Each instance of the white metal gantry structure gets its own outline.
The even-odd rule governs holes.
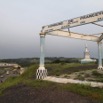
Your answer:
[[[102,32],[100,36],[96,36],[87,34],[81,34],[68,31],[64,31],[63,29],[67,29],[72,28],[74,27],[83,25],[91,23],[96,25],[99,26],[103,27],[103,25],[98,24],[95,22],[102,21],[103,19],[103,11],[98,11],[100,12],[97,12],[89,14],[76,18],[68,20],[67,20],[60,22],[45,26],[43,26],[40,34],[40,49],[41,47],[40,51],[41,55],[40,53],[40,65],[38,69],[37,68],[36,77],[38,79],[44,79],[47,75],[47,70],[45,68],[44,61],[45,63],[44,50],[45,36],[48,35],[60,36],[72,38],[79,39],[87,40],[95,42],[97,42],[98,46],[98,69],[99,69],[103,70],[102,61],[102,50],[101,45],[102,47],[102,42],[101,42],[103,38],[103,34]]]

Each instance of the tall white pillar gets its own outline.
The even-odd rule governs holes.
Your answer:
[[[98,42],[98,69],[103,69],[102,62],[102,42]]]
[[[38,79],[44,79],[47,75],[47,70],[46,70],[44,65],[45,61],[44,53],[45,49],[44,51],[45,41],[45,35],[40,35],[40,64],[38,70],[37,68],[36,77]]]

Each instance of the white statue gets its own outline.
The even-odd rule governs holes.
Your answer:
[[[81,60],[81,63],[85,63],[92,62],[96,62],[96,60],[95,59],[91,59],[90,57],[90,53],[87,47],[87,43],[85,46],[84,59]]]

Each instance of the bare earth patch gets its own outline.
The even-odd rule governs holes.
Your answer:
[[[20,85],[16,86],[10,88],[6,90],[2,96],[0,96],[0,103],[99,103],[95,101],[90,99],[91,98],[84,97],[80,95],[67,91],[61,89],[57,89],[54,85],[54,87],[42,88],[38,88],[38,89],[24,85],[22,85],[18,84]]]

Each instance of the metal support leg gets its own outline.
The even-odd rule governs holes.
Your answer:
[[[98,69],[102,70],[103,69],[102,62],[102,42],[98,42]]]
[[[44,66],[44,49],[45,39],[45,35],[40,35],[40,65],[38,69],[37,68],[36,77],[38,79],[44,79],[47,75],[47,71]]]

